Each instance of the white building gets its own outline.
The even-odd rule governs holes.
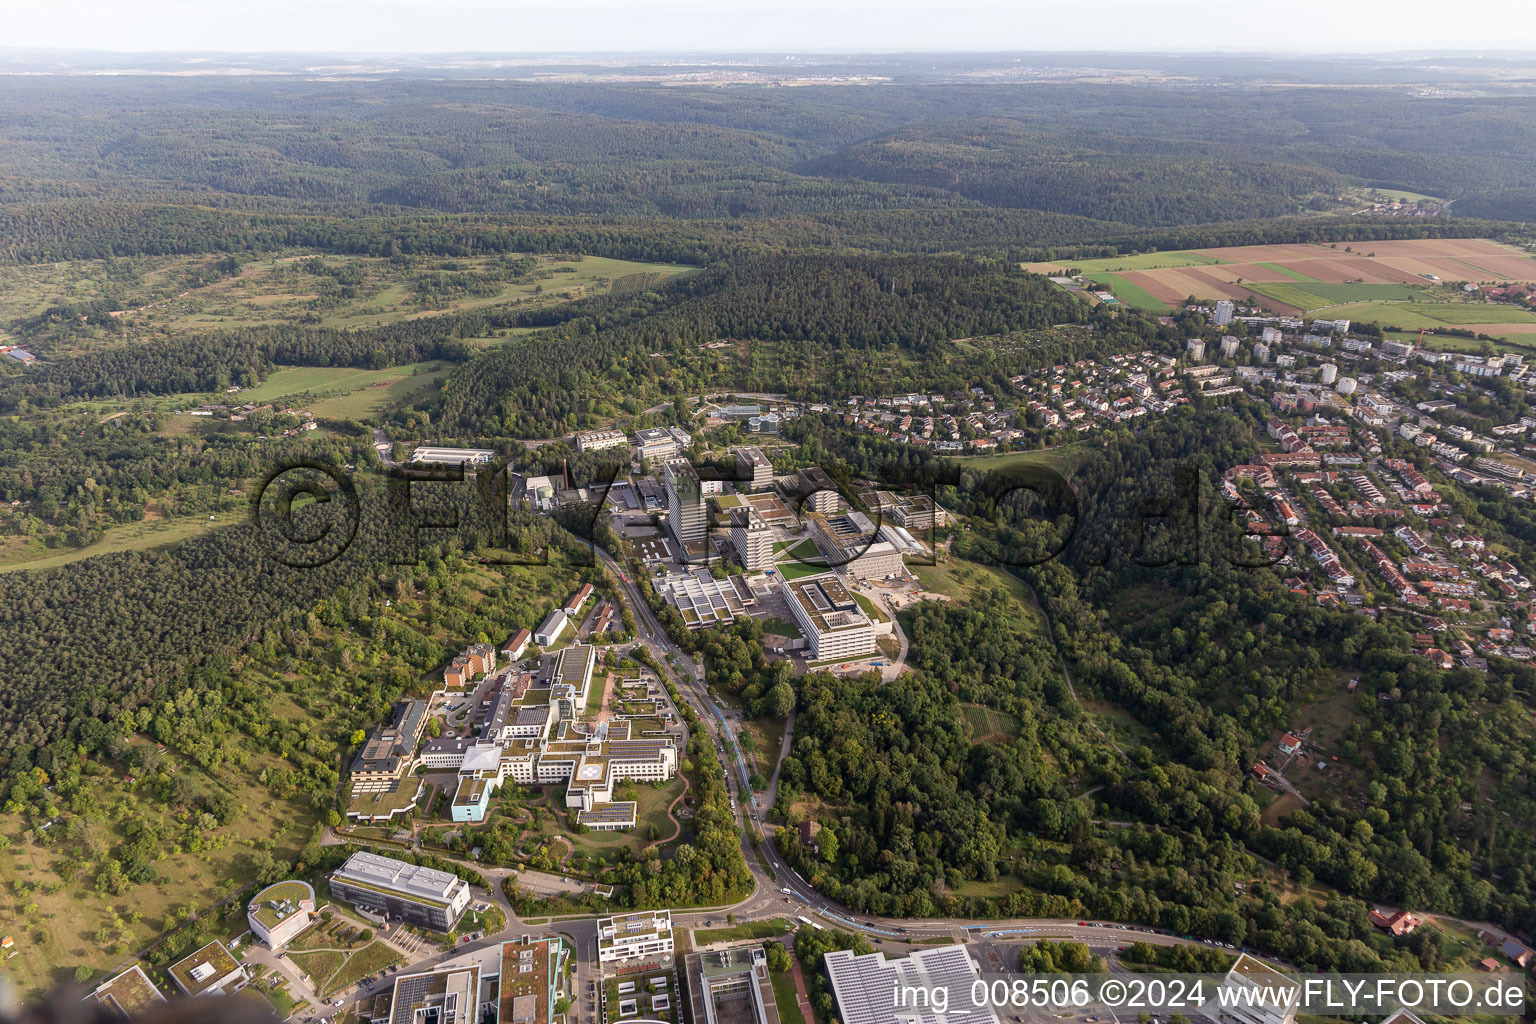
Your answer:
[[[1337,378],[1338,368],[1336,364],[1330,363],[1323,363],[1319,369],[1319,378],[1321,383],[1325,385],[1330,385],[1334,383]]]
[[[422,445],[416,448],[412,454],[411,462],[421,464],[460,465],[467,467],[486,464],[496,455],[493,450],[451,448]]]
[[[534,642],[542,647],[547,647],[557,643],[560,637],[569,626],[569,619],[564,610],[557,608],[550,613],[537,628],[534,633]]]
[[[1223,998],[1220,1018],[1223,1024],[1294,1024],[1301,993],[1300,986],[1290,978],[1246,954],[1241,954],[1221,986],[1232,994]],[[1245,993],[1258,990],[1278,997],[1289,993],[1288,997],[1277,1003],[1262,1003]]]
[[[1215,306],[1213,320],[1214,326],[1226,326],[1232,322],[1235,310],[1234,304],[1229,300],[1219,300]]]
[[[637,958],[670,956],[674,949],[670,910],[658,910],[598,919],[598,956],[600,964]]]
[[[691,447],[692,439],[687,432],[675,427],[641,428],[634,433],[636,454],[641,458],[652,462],[663,461],[677,457],[684,451]]]
[[[1204,357],[1205,349],[1204,340],[1197,338],[1192,338],[1187,341],[1186,346],[1189,358],[1194,361],[1201,361]]]
[[[872,654],[877,650],[874,625],[860,608],[855,599],[834,573],[827,573],[785,582],[784,587],[791,612],[809,642],[811,661],[847,660]]]
[[[576,434],[575,440],[578,452],[585,452],[603,450],[628,446],[628,439],[624,432],[619,430],[595,430]]]
[[[759,572],[772,568],[774,563],[773,536],[771,528],[755,509],[749,506],[732,510],[730,536],[732,545],[745,569],[750,572]]]
[[[1222,338],[1220,344],[1220,350],[1223,358],[1232,358],[1237,352],[1239,345],[1239,339],[1234,336],[1227,335]]]
[[[772,485],[774,473],[772,465],[759,447],[740,447],[732,449],[738,473],[741,478],[740,485],[747,489],[755,491],[764,489]]]
[[[471,896],[469,884],[455,875],[436,869],[414,865],[363,850],[352,855],[329,879],[332,895],[363,908],[441,932],[451,931],[467,907]]]
[[[314,918],[316,907],[315,895],[312,887],[306,882],[299,880],[288,880],[273,884],[260,891],[248,905],[248,925],[257,939],[269,947],[275,949],[285,945],[308,927]]]
[[[1253,345],[1253,359],[1255,363],[1262,365],[1268,362],[1272,351],[1269,345],[1262,342]]]

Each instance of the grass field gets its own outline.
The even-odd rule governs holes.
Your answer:
[[[217,844],[197,853],[183,851],[172,843],[187,830],[177,823],[176,812],[152,795],[142,793],[110,770],[90,771],[88,786],[98,811],[87,821],[66,810],[45,837],[20,815],[0,815],[0,832],[9,842],[0,852],[0,889],[11,895],[0,903],[0,933],[13,936],[16,945],[4,962],[4,974],[26,995],[36,995],[56,985],[70,982],[77,966],[106,971],[174,927],[169,915],[192,903],[205,910],[250,880],[249,854],[253,840],[272,841],[278,860],[293,860],[308,837],[317,813],[307,800],[277,800],[254,780],[264,768],[279,763],[270,756],[255,757],[246,771],[209,775],[185,759],[168,754],[165,761],[191,782],[196,793],[222,791],[249,813],[237,814],[229,825],[207,831],[205,841]],[[95,887],[96,874],[133,823],[150,822],[166,837],[153,864],[157,879],[135,885],[121,898],[102,894]],[[233,907],[244,930],[244,903]],[[60,868],[68,861],[77,869],[61,877]],[[96,857],[87,853],[94,845],[102,848]]]
[[[1080,442],[1050,449],[1008,452],[981,456],[949,456],[966,467],[988,470],[998,470],[1031,465],[1043,466],[1065,474],[1096,450],[1092,444]]]
[[[1275,312],[1290,313],[1318,309],[1342,303],[1396,301],[1426,297],[1453,300],[1462,298],[1459,282],[1536,281],[1536,259],[1523,250],[1480,238],[1399,240],[1356,243],[1251,245],[1176,251],[1077,261],[1068,269],[1053,263],[1025,264],[1026,269],[1055,275],[1076,268],[1089,280],[1112,291],[1127,306],[1159,312],[1178,307],[1188,299],[1253,301]]]
[[[36,543],[0,548],[0,572],[52,568],[88,557],[122,551],[140,551],[170,545],[219,527],[239,521],[239,514],[225,511],[219,514],[212,520],[205,514],[166,520],[148,520],[109,529],[101,540],[81,548],[50,549]]]
[[[1314,282],[1318,280],[1294,268],[1289,268],[1273,262],[1260,262],[1256,265],[1279,275],[1287,279],[1298,282]]]
[[[1092,280],[1109,288],[1121,302],[1139,309],[1156,312],[1166,312],[1167,308],[1166,304],[1141,287],[1114,273],[1094,273],[1087,276]]]
[[[366,977],[404,959],[396,950],[381,941],[375,941],[350,955],[340,969],[330,976],[327,984],[321,993],[322,997],[328,997]],[[316,978],[317,985],[321,979]]]
[[[340,367],[295,367],[278,370],[256,387],[239,392],[233,397],[240,402],[253,404],[280,403],[292,404],[300,396],[322,400],[310,407],[316,414],[336,416],[360,416],[393,408],[411,393],[433,385],[451,369],[452,364],[432,361],[374,370]]]
[[[804,1017],[799,1005],[798,994],[791,974],[785,972],[769,971],[776,1007],[781,1024],[806,1024]]]
[[[1455,326],[1475,328],[1479,325],[1531,325],[1536,330],[1536,315],[1508,304],[1437,302],[1394,303],[1382,302],[1363,302],[1337,306],[1328,310],[1333,317],[1396,326],[1409,329]]]
[[[764,921],[747,922],[730,927],[695,931],[694,936],[695,945],[700,946],[729,941],[773,938],[787,933],[790,929],[789,920],[782,918],[775,918]]]

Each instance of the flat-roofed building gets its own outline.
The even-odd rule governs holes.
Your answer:
[[[890,542],[880,538],[876,524],[862,512],[850,511],[832,516],[807,511],[804,519],[814,542],[826,557],[829,566],[861,579],[882,579],[903,575],[905,571],[900,549]]]
[[[970,1009],[969,996],[973,985],[982,978],[979,969],[963,945],[951,945],[918,951],[903,959],[887,960],[882,950],[858,956],[850,950],[828,952],[823,960],[843,1024],[998,1024],[997,1015],[989,1009]],[[934,991],[941,988],[948,994],[948,1013],[939,1013],[933,1001],[911,1000],[920,1005],[897,1005],[898,993],[903,990]]]
[[[773,536],[771,527],[752,506],[744,506],[732,510],[730,517],[730,536],[732,545],[744,568],[750,572],[759,572],[772,568],[774,563]]]
[[[1294,1024],[1301,993],[1300,985],[1284,974],[1247,954],[1241,954],[1220,986],[1232,994],[1222,998],[1221,1020],[1233,1024]],[[1261,1002],[1248,993],[1263,992],[1271,997],[1270,1002]]]
[[[193,996],[230,994],[244,988],[248,980],[243,968],[221,941],[214,940],[166,969],[173,981],[186,995]]]
[[[787,602],[796,621],[809,642],[811,661],[846,660],[871,654],[877,650],[874,625],[859,607],[853,596],[834,573],[826,573],[786,582]]]
[[[721,494],[722,486],[720,480],[702,479],[693,465],[685,459],[674,459],[666,462],[662,468],[668,506],[668,525],[679,544],[684,545],[705,540],[709,533],[708,498]]]
[[[559,938],[522,939],[522,941],[503,943],[500,948],[500,971],[497,989],[499,1004],[496,1014],[496,1024],[549,1024],[555,1018],[555,1007],[562,993],[566,973],[564,968],[570,955],[570,947]]]
[[[248,904],[248,924],[255,937],[270,948],[280,948],[308,927],[315,917],[316,905],[314,890],[308,883],[300,880],[286,880],[269,886],[259,892]]]
[[[742,599],[739,589],[728,580],[716,580],[707,570],[699,569],[689,572],[668,574],[658,582],[657,589],[663,598],[676,609],[689,629],[701,629],[716,625],[728,625],[746,614],[747,605]]]
[[[622,447],[627,447],[629,443],[626,435],[623,431],[610,429],[589,431],[576,434],[575,438],[577,450],[582,453]]]
[[[97,986],[81,1001],[94,1002],[114,1016],[124,1021],[137,1019],[165,1000],[163,995],[150,980],[139,965],[135,964]]]
[[[687,432],[675,427],[641,428],[634,432],[634,446],[639,457],[653,463],[675,458],[692,446],[692,439]]]
[[[363,851],[354,854],[330,876],[329,882],[333,896],[368,910],[442,932],[452,931],[469,903],[470,891],[468,883],[447,872],[408,863],[369,852]]]
[[[738,485],[748,490],[762,490],[772,486],[774,477],[773,466],[760,447],[738,447],[732,449],[739,478]]]
[[[598,956],[600,964],[638,958],[671,955],[675,949],[669,910],[657,910],[598,919]]]
[[[786,487],[786,496],[806,509],[826,515],[834,513],[840,506],[841,500],[836,484],[821,468],[813,466],[799,471]]]
[[[352,794],[390,792],[415,764],[416,749],[427,718],[427,701],[414,700],[397,703],[391,724],[376,727],[365,741],[351,765],[349,772]]]
[[[927,494],[903,494],[880,489],[861,493],[860,498],[871,511],[881,517],[882,522],[890,521],[910,531],[924,531],[945,525],[948,521],[948,513]]]
[[[687,958],[690,1002],[694,1024],[779,1024],[780,1018],[776,1005],[764,948],[760,944],[692,953]]]
[[[494,1015],[498,1001],[495,979],[484,978],[481,963],[473,962],[466,965],[452,965],[425,972],[402,973],[394,977],[392,988],[358,1005],[359,1017],[371,1024],[478,1024],[489,1015]]]
[[[556,681],[574,688],[576,700],[584,707],[588,696],[592,679],[597,663],[598,657],[596,648],[587,644],[579,644],[565,648],[558,654],[554,675]]]
[[[411,462],[419,464],[458,465],[469,467],[487,464],[495,455],[494,450],[454,448],[422,445],[416,448],[412,453]]]

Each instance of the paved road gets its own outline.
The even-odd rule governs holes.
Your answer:
[[[728,774],[727,780],[742,828],[742,850],[752,875],[753,891],[733,905],[673,913],[674,928],[691,929],[723,926],[729,913],[739,922],[801,917],[861,932],[880,944],[903,945],[944,938],[974,943],[1013,944],[1044,938],[1082,940],[1101,953],[1136,940],[1159,945],[1199,944],[1183,937],[1111,922],[1029,918],[1001,920],[965,919],[894,919],[853,912],[819,894],[778,856],[770,831],[757,847],[751,843],[751,827],[772,804],[740,799],[747,790],[745,764],[728,723],[706,691],[699,666],[688,660],[694,671],[676,671],[668,658],[683,655],[672,646],[637,589],[607,552],[593,548],[604,567],[617,576],[641,631],[639,643],[652,653],[663,674],[693,706],[707,735],[718,744],[728,745],[738,760],[740,779]],[[501,931],[449,952],[435,953],[411,964],[412,971],[427,970],[448,961],[488,956],[502,942],[528,936],[563,934],[575,944],[578,967],[572,995],[579,1013],[586,1013],[588,981],[596,979],[596,916],[569,920],[554,919],[548,925],[529,927],[513,915],[500,886],[510,869],[474,865],[498,890],[490,895],[508,911],[508,925]],[[381,980],[351,992],[347,999],[369,998],[392,983],[388,974]],[[778,774],[760,797],[773,799]],[[781,752],[789,748],[793,720],[788,723]]]

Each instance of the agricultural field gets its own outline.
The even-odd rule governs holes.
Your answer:
[[[1469,307],[1474,311],[1449,309],[1433,314],[1439,324],[1520,324],[1525,320],[1512,307],[1453,301],[1463,294],[1450,283],[1536,282],[1536,258],[1515,248],[1483,239],[1419,239],[1360,243],[1261,245],[1144,254],[1079,261],[1066,268],[1058,263],[1024,264],[1025,269],[1056,276],[1073,269],[1112,291],[1124,303],[1138,308],[1173,309],[1191,296],[1201,300],[1229,299],[1250,302],[1281,314],[1299,314],[1328,309],[1328,316],[1374,321],[1382,311],[1373,307],[1351,317],[1347,304],[1433,301],[1436,306]]]

